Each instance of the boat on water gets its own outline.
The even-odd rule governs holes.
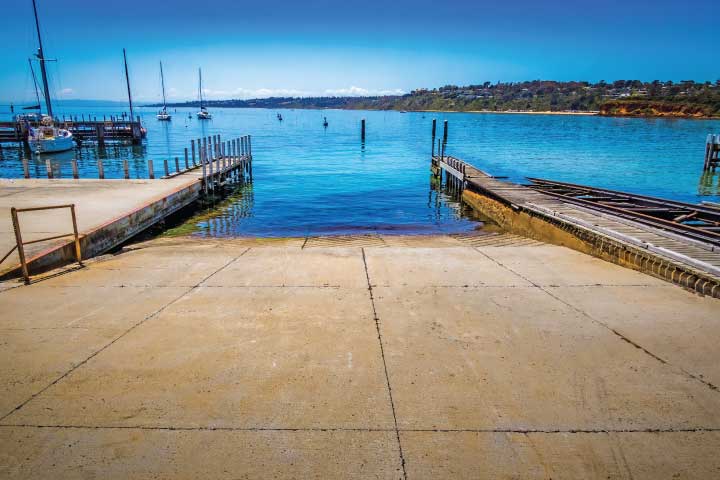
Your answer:
[[[196,115],[198,119],[203,120],[207,120],[212,119],[212,115],[203,104],[203,95],[202,74],[201,69],[199,69],[199,97],[200,109]]]
[[[323,127],[327,128],[329,124],[326,117],[324,117]]]
[[[47,112],[46,116],[42,114],[37,126],[31,126],[28,122],[28,140],[31,151],[35,153],[50,153],[66,151],[74,148],[73,135],[69,130],[55,126],[52,108],[47,71],[45,63],[47,61],[44,53],[40,28],[36,4],[36,0],[33,0],[33,9],[38,40],[38,51],[35,55],[39,63]]]
[[[281,123],[283,120],[283,118],[281,114],[279,113],[277,113],[277,118]]]
[[[161,84],[163,100],[163,108],[158,112],[157,117],[158,121],[171,121],[171,116],[167,110],[165,89],[164,82],[164,77],[162,63],[160,60],[160,70]]]

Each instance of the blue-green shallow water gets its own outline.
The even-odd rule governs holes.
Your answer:
[[[215,219],[199,221],[199,234],[220,236],[229,235],[289,236],[377,232],[386,233],[433,233],[466,231],[476,227],[452,198],[431,188],[429,175],[430,129],[432,118],[438,118],[439,134],[443,118],[450,122],[448,153],[464,159],[486,171],[522,182],[526,176],[536,176],[688,201],[719,201],[718,175],[701,176],[706,133],[720,133],[720,120],[693,120],[635,119],[551,115],[369,112],[349,111],[280,110],[285,121],[276,120],[277,111],[257,109],[213,109],[214,120],[205,122],[187,118],[188,109],[176,112],[171,123],[157,122],[152,109],[139,109],[148,130],[148,139],[142,147],[109,146],[102,150],[90,144],[76,151],[82,176],[95,177],[97,157],[105,158],[105,174],[109,179],[122,177],[122,159],[130,159],[132,177],[146,178],[146,158],[153,158],[157,170],[163,159],[180,155],[191,138],[220,133],[226,140],[246,133],[253,136],[254,184],[243,192],[235,204],[222,210]],[[0,177],[21,177],[21,150],[5,147],[0,162]],[[71,153],[51,157],[59,176],[69,177]],[[67,108],[67,113],[118,114],[119,108],[87,107]],[[31,160],[33,175],[45,176],[44,158]],[[367,118],[367,140],[364,146],[360,143],[359,123],[362,117]],[[328,118],[329,128],[322,128],[323,116]]]

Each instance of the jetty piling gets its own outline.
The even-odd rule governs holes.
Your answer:
[[[196,165],[195,150],[195,139],[191,140],[191,153],[192,163],[194,167]]]
[[[180,171],[179,156],[178,158],[176,155],[175,160],[176,173],[179,173]]]
[[[52,167],[51,163],[49,159],[46,159],[45,163],[46,167],[47,178],[50,179],[54,178],[53,177]]]
[[[184,148],[184,154],[185,168],[187,171],[190,167],[189,166],[189,158],[188,149],[186,148]]]
[[[714,172],[720,163],[720,134],[710,134],[707,136],[706,143],[704,165],[703,170],[708,171],[712,170]]]
[[[362,118],[361,123],[361,142],[364,143],[365,143],[366,137],[366,119],[364,118]]]
[[[30,178],[29,166],[27,158],[23,158],[22,162],[23,164],[24,179],[25,178]]]
[[[78,164],[76,159],[72,159],[71,163],[72,173],[73,179],[79,179],[79,175]]]
[[[130,178],[129,173],[129,164],[128,160],[123,160],[123,167],[124,175],[124,179],[128,179]]]
[[[169,175],[169,171],[168,160],[166,159],[164,159],[164,167],[165,177],[168,177]]]
[[[148,175],[149,179],[154,179],[153,161],[150,159],[149,158],[147,162],[148,164]]]

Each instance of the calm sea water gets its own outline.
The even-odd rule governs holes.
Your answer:
[[[91,143],[72,153],[51,156],[56,176],[69,177],[71,156],[78,158],[82,176],[95,177],[97,158],[104,158],[106,178],[122,177],[122,160],[129,159],[133,178],[146,178],[146,159],[153,158],[157,169],[164,158],[181,157],[191,138],[217,134],[228,140],[247,133],[253,136],[254,182],[211,218],[198,219],[198,234],[223,235],[292,236],[379,232],[384,233],[431,233],[468,231],[478,225],[451,196],[432,187],[429,176],[430,130],[432,118],[449,121],[450,132],[447,152],[463,159],[488,172],[519,181],[530,175],[694,202],[702,200],[720,201],[718,174],[702,176],[705,135],[720,132],[720,121],[604,118],[598,117],[503,114],[420,113],[292,110],[279,110],[285,121],[278,122],[275,110],[249,109],[213,109],[214,120],[205,122],[187,118],[189,109],[178,109],[170,123],[156,121],[153,109],[141,108],[139,112],[149,132],[144,146],[107,146],[104,150]],[[0,161],[0,177],[22,177],[22,149],[4,147]],[[103,115],[118,114],[119,108],[86,106],[66,107],[66,113]],[[31,169],[34,176],[45,177],[45,158],[31,157]],[[364,145],[360,142],[359,119],[367,118],[367,139]],[[322,128],[323,116],[328,118],[328,129]]]

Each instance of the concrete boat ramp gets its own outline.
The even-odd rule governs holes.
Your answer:
[[[157,239],[87,262],[83,269],[42,275],[29,286],[11,281],[0,294],[0,478],[490,478],[708,479],[720,475],[720,352],[719,300],[698,295],[650,276],[565,248],[500,233],[483,237],[362,237],[276,240],[246,239],[225,240]]]
[[[462,194],[466,201],[504,227],[505,232],[423,237],[377,236],[282,239],[235,239],[161,238],[125,246],[120,252],[87,260],[82,268],[57,269],[35,276],[30,286],[16,280],[0,282],[0,478],[374,478],[703,479],[720,477],[720,304],[712,274],[698,267],[715,259],[704,250],[697,263],[635,244],[629,237],[660,245],[647,229],[621,231],[610,219],[594,221],[577,210],[478,172],[462,180],[475,186]],[[130,234],[199,194],[202,181],[183,175],[160,181],[3,181],[0,196],[3,207],[76,202],[82,237],[105,247],[120,240],[109,231]],[[53,218],[22,221],[23,230],[39,236],[66,231],[67,222]],[[453,162],[455,173],[465,175],[468,169]],[[667,237],[662,248],[673,248]]]

